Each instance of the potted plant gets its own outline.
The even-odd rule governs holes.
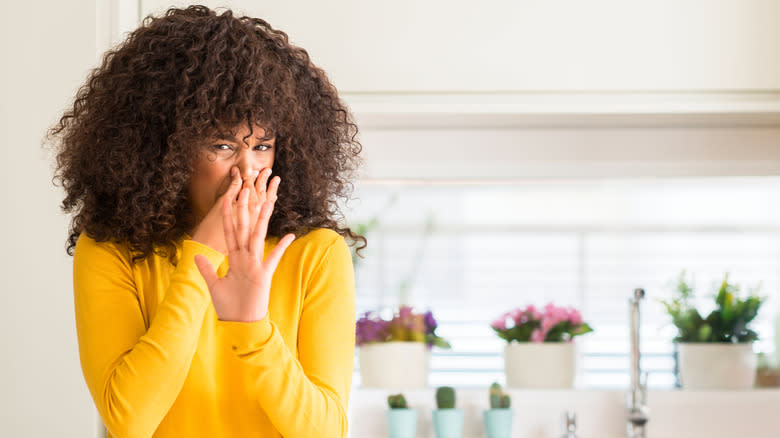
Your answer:
[[[427,386],[431,347],[436,346],[442,348],[450,348],[449,343],[435,333],[437,323],[431,311],[424,313],[415,313],[410,306],[402,306],[390,320],[384,320],[374,312],[367,312],[356,322],[356,342],[359,348],[359,360],[363,387],[392,388],[422,388]]]
[[[451,387],[438,387],[436,393],[436,397],[437,409],[433,411],[433,420],[435,433],[437,438],[461,438],[464,421],[463,412],[460,408],[455,408],[456,400],[455,390]]]
[[[576,368],[577,355],[573,341],[575,337],[594,331],[591,327],[583,321],[579,312],[572,308],[558,307],[549,302],[541,312],[533,305],[512,310],[495,319],[491,326],[498,336],[507,341],[505,349],[505,370],[508,387],[539,388],[569,388],[573,386]]]
[[[501,385],[495,382],[490,386],[489,393],[489,397],[490,409],[484,411],[484,421],[487,438],[508,438],[511,436],[512,414],[510,407],[511,400],[509,395],[503,392]]]
[[[661,302],[678,330],[678,334],[674,339],[677,348],[680,377],[683,388],[690,389],[748,389],[754,387],[757,361],[752,349],[752,343],[759,338],[757,333],[748,328],[748,324],[755,318],[761,305],[765,299],[756,295],[760,285],[750,291],[745,300],[739,297],[739,286],[728,282],[728,272],[720,284],[715,296],[714,309],[705,317],[695,308],[693,287],[687,282],[684,270],[677,281],[676,294],[671,300]]]
[[[416,410],[408,408],[405,397],[401,394],[397,394],[388,396],[388,401],[389,409],[387,412],[387,421],[389,438],[414,438],[416,434],[417,414]]]

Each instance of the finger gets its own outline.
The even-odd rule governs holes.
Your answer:
[[[249,216],[248,207],[249,189],[242,188],[239,194],[237,206],[237,221],[236,238],[238,247],[243,248],[248,248],[249,228]]]
[[[264,198],[257,193],[256,186],[259,179],[260,171],[253,171],[251,180],[246,181],[244,187],[250,191],[249,202],[249,213],[250,219],[249,223],[251,224],[250,231],[253,229],[260,211]]]
[[[271,274],[274,272],[282,256],[291,243],[295,240],[296,236],[293,234],[288,234],[283,237],[270,253],[263,263],[264,263],[264,268]]]
[[[243,183],[240,173],[237,167],[231,167],[231,183],[229,187],[223,196],[228,197],[230,200],[232,202],[236,200]]]
[[[281,179],[278,175],[271,180],[271,181],[267,190],[266,197],[267,201],[276,202],[277,198],[277,194]]]
[[[268,181],[273,171],[269,168],[265,168],[255,182],[255,188],[261,203],[266,200],[266,196]]]
[[[239,168],[234,165],[231,169],[231,178],[232,176],[231,184],[226,192],[223,196],[229,198],[231,205],[231,211],[235,211],[234,207],[239,193],[242,187],[243,187],[244,181],[241,175]],[[233,216],[233,225],[235,230],[235,213]]]
[[[238,250],[238,244],[236,240],[236,234],[235,232],[236,226],[234,221],[232,203],[233,198],[230,196],[226,196],[222,201],[222,208],[223,230],[228,251],[228,254],[232,253]]]
[[[250,190],[250,201],[251,203],[252,193],[255,190],[254,187],[258,175],[258,171],[252,171],[248,177],[243,180],[242,189],[245,188],[249,190]]]
[[[250,240],[250,251],[260,260],[263,254],[265,237],[266,237],[268,225],[273,209],[273,203],[266,201],[262,205],[259,215]]]
[[[210,291],[212,287],[216,282],[218,278],[215,270],[210,262],[207,257],[201,254],[198,254],[194,256],[194,261],[199,271],[203,277]]]

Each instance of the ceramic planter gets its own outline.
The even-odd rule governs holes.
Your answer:
[[[464,422],[463,411],[460,409],[457,408],[453,409],[437,409],[433,411],[433,420],[435,433],[437,438],[461,438]]]
[[[508,387],[521,388],[548,388],[558,389],[571,388],[574,383],[576,368],[576,347],[574,343],[555,343],[513,342],[506,345],[504,354],[505,362],[505,370]]]
[[[511,435],[513,410],[506,408],[508,409],[493,409],[485,410],[483,415],[486,434],[487,438],[509,438]]]
[[[576,348],[574,343],[541,343],[525,342],[521,343],[513,342],[505,346],[504,356],[507,387],[522,388],[545,388],[549,389],[568,388],[573,387],[576,370]]]
[[[755,383],[757,360],[752,348],[752,343],[678,343],[678,363],[681,383],[684,389],[752,389]]]
[[[359,349],[359,365],[363,387],[376,388],[403,389],[426,388],[430,364],[430,349],[423,342],[387,342],[383,343],[364,344]]]
[[[389,409],[387,412],[387,418],[388,434],[389,438],[416,438],[417,411],[414,409]]]

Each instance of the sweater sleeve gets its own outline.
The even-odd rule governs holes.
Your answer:
[[[219,321],[218,324],[231,341],[233,351],[249,370],[249,384],[259,403],[281,435],[288,438],[323,437],[345,437],[347,433],[347,406],[353,371],[355,340],[355,295],[353,269],[350,252],[343,238],[339,237],[330,246],[311,276],[306,288],[298,333],[298,359],[287,347],[275,323],[267,316],[262,320],[250,323]]]
[[[128,252],[113,244],[105,242],[98,243],[83,234],[77,243],[74,255],[74,292],[76,324],[81,364],[87,385],[103,421],[111,434],[120,437],[150,437],[175,401],[182,387],[193,358],[206,311],[210,302],[208,289],[194,262],[195,254],[204,254],[214,266],[219,266],[224,259],[224,255],[206,246],[190,240],[183,241],[178,265],[170,278],[169,285],[153,319],[146,328]]]

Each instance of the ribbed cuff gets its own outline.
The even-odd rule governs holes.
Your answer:
[[[205,255],[216,271],[226,258],[222,253],[200,243],[189,240],[183,240],[182,246],[177,266],[171,278],[171,281],[177,281],[188,285],[202,293],[197,295],[207,302],[211,301],[207,284],[194,261],[194,257],[199,254]]]
[[[241,355],[255,352],[263,348],[271,340],[274,330],[274,325],[267,316],[261,320],[250,322],[228,321],[217,321],[217,326],[229,341],[231,348],[236,354]]]
[[[222,263],[226,257],[224,254],[208,246],[193,240],[183,240],[180,260],[193,265],[196,266],[194,262],[194,256],[200,254],[206,256],[216,271]]]

